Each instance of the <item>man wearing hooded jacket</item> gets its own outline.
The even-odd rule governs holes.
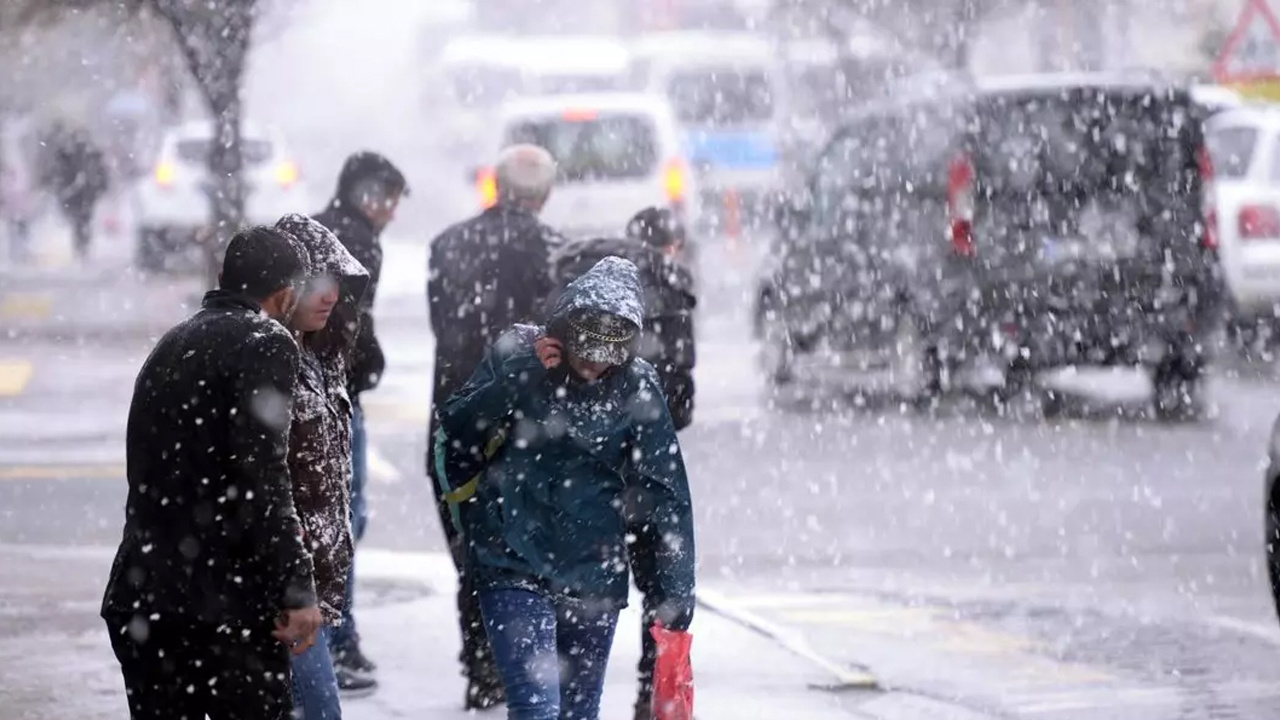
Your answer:
[[[358,543],[366,530],[368,514],[364,490],[367,478],[366,438],[359,394],[376,387],[385,368],[385,358],[376,334],[372,309],[382,267],[383,253],[380,234],[393,218],[400,199],[408,193],[407,182],[402,172],[383,155],[370,151],[359,151],[348,157],[339,175],[336,191],[328,206],[312,218],[334,233],[345,248],[369,272],[368,286],[359,307],[357,332],[347,388],[352,404],[352,429],[351,521],[353,538]],[[352,562],[341,624],[329,636],[340,689],[349,693],[369,692],[377,686],[371,675],[377,667],[361,651],[353,607],[355,564]]]

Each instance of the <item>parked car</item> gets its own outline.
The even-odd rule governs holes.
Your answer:
[[[682,222],[696,212],[697,194],[689,166],[681,151],[675,119],[668,104],[660,97],[636,93],[609,93],[553,96],[513,101],[504,105],[494,126],[499,130],[487,155],[494,158],[501,148],[525,142],[547,148],[558,164],[557,184],[540,216],[568,237],[611,237],[621,235],[631,217],[646,206],[670,208]],[[496,201],[496,186],[492,168],[483,167],[473,172],[479,205],[487,207]]]
[[[1208,123],[1208,141],[1216,175],[1217,215],[1220,250],[1229,297],[1233,323],[1246,339],[1253,340],[1258,334],[1273,341],[1280,339],[1280,233],[1280,108],[1261,105],[1220,111]]]
[[[1041,392],[1035,378],[1042,370],[1074,365],[1139,366],[1151,371],[1159,411],[1165,415],[1193,414],[1199,408],[1209,350],[1221,324],[1222,286],[1213,216],[1214,180],[1202,130],[1201,111],[1185,89],[1127,77],[1068,75],[998,79],[882,103],[865,108],[827,143],[809,180],[803,203],[784,214],[777,255],[759,286],[756,315],[767,373],[777,384],[792,381],[804,367],[885,373],[898,391],[914,398],[930,398],[945,390],[956,370],[982,364],[1002,371],[1001,397]]]
[[[163,270],[168,256],[182,252],[199,242],[211,229],[210,183],[207,163],[215,128],[210,121],[184,123],[164,133],[152,173],[135,183],[131,192],[136,222],[136,261],[141,270]],[[281,216],[290,212],[308,212],[314,209],[297,165],[278,130],[246,124],[242,130],[243,175],[246,186],[245,218],[248,223],[273,223]]]

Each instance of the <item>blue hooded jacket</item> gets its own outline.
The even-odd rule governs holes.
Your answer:
[[[656,578],[650,578],[669,617],[686,623],[693,610],[695,554],[691,504],[685,468],[676,433],[653,367],[638,357],[587,384],[561,368],[546,371],[536,356],[533,342],[546,331],[532,326],[517,326],[499,338],[465,386],[442,406],[440,421],[450,447],[448,477],[468,477],[482,467],[486,468],[472,500],[463,503],[462,515],[476,577],[480,588],[519,588],[625,605],[629,586],[626,537],[628,522],[659,539]],[[635,265],[620,258],[609,256],[567,287],[552,311],[549,326],[581,309],[603,310],[642,325],[643,293]],[[508,433],[504,445],[486,466],[482,449],[498,428]]]

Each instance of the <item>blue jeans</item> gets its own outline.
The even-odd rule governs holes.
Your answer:
[[[322,628],[318,634],[314,645],[302,654],[291,656],[291,683],[294,706],[293,717],[297,720],[341,720],[339,691],[327,639],[331,628]]]
[[[352,426],[352,473],[350,493],[351,521],[353,540],[357,542],[363,537],[368,521],[368,506],[365,491],[367,480],[367,438],[362,410],[357,406],[353,409]],[[330,648],[335,655],[355,647],[359,639],[354,613],[355,558],[354,553],[347,580],[341,625],[330,629]]]
[[[524,590],[481,590],[479,597],[481,610],[497,667],[502,676],[507,696],[508,720],[598,720],[606,669],[619,611],[611,607],[596,606],[579,601],[556,598]]]

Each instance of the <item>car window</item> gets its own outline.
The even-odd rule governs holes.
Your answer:
[[[649,118],[638,115],[617,114],[592,117],[543,119],[518,122],[509,128],[506,140],[507,144],[535,144],[548,150],[557,162],[560,182],[571,183],[646,177],[655,170],[658,159],[656,131]]]
[[[176,142],[175,151],[178,158],[184,162],[204,165],[207,161],[212,143],[212,139],[184,139]],[[242,156],[245,163],[249,165],[257,165],[265,163],[271,159],[273,152],[273,147],[270,141],[260,139],[242,138],[241,142]]]
[[[722,69],[675,73],[668,79],[668,96],[679,120],[687,123],[730,124],[767,120],[772,117],[774,106],[774,95],[768,75],[762,70]]]
[[[862,180],[865,172],[864,164],[870,147],[874,147],[874,140],[869,140],[871,127],[869,123],[848,129],[828,144],[816,163],[812,177],[813,216],[816,224],[827,228],[840,221],[841,214],[856,198],[856,189]]]
[[[554,95],[613,91],[623,89],[624,78],[620,76],[598,75],[548,75],[537,78],[536,82],[540,93],[544,95]]]
[[[1216,175],[1225,179],[1239,179],[1247,175],[1259,138],[1259,130],[1253,127],[1236,126],[1219,129],[1211,132],[1206,139]],[[1272,179],[1280,179],[1280,167],[1273,163]]]

